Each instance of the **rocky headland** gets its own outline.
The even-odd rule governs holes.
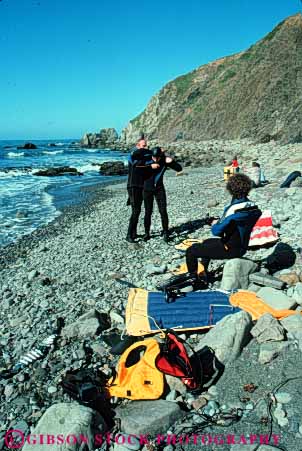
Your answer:
[[[223,165],[215,161],[207,168],[186,168],[180,178],[169,172],[166,177],[170,223],[173,233],[169,245],[161,239],[158,212],[154,212],[152,238],[149,242],[126,243],[125,239],[129,214],[125,182],[100,188],[93,202],[75,210],[70,209],[56,221],[15,244],[2,249],[0,255],[1,274],[0,365],[1,371],[10,367],[23,355],[39,345],[50,334],[58,317],[64,318],[65,325],[55,346],[42,358],[10,378],[0,378],[0,448],[5,448],[5,433],[10,429],[18,429],[27,434],[71,432],[89,435],[96,431],[103,434],[108,428],[103,415],[88,407],[80,406],[62,391],[60,382],[67,370],[84,368],[100,369],[109,376],[119,357],[110,353],[109,334],[123,334],[125,326],[125,308],[130,286],[154,290],[156,286],[171,276],[170,271],[183,262],[184,256],[173,247],[185,238],[210,237],[210,228],[201,221],[206,215],[219,216],[229,199],[223,179]],[[121,400],[110,406],[116,414],[116,430],[126,434],[197,434],[205,434],[205,449],[227,451],[285,449],[291,451],[302,450],[301,390],[302,350],[302,317],[298,316],[278,321],[267,314],[256,322],[244,311],[228,316],[206,334],[193,332],[184,335],[196,351],[207,344],[214,350],[224,369],[216,383],[194,397],[178,379],[167,378],[167,388],[161,400],[146,402]],[[274,143],[243,147],[235,142],[226,149],[230,155],[238,153],[240,163],[248,160],[259,160],[270,183],[264,187],[252,190],[250,198],[263,210],[270,209],[282,243],[288,245],[295,255],[295,263],[289,268],[273,274],[285,283],[282,290],[259,286],[250,280],[252,274],[259,271],[265,276],[267,269],[258,264],[274,252],[274,248],[251,251],[240,261],[212,262],[210,269],[215,273],[214,287],[246,288],[256,292],[277,308],[287,308],[300,311],[302,304],[302,230],[301,226],[302,190],[300,179],[289,189],[280,189],[279,185],[292,170],[301,170],[302,148],[299,144],[280,146]],[[168,451],[182,448],[179,443],[169,443],[141,445],[135,439],[133,444],[109,444],[108,449],[116,451],[164,449]],[[200,449],[192,442],[181,445],[186,449]],[[211,443],[208,435],[220,437]],[[72,449],[79,449],[79,445],[70,445]],[[143,232],[141,221],[139,232]],[[33,447],[26,444],[24,449]],[[97,448],[106,449],[99,444]]]
[[[301,115],[301,100],[300,95],[302,83],[302,15],[299,13],[286,19],[275,27],[269,34],[246,50],[230,56],[226,56],[202,66],[169,82],[152,98],[143,112],[131,121],[121,134],[120,141],[128,145],[135,142],[137,133],[144,132],[148,139],[157,140],[163,144],[182,140],[186,141],[249,139],[255,142],[268,142],[272,140],[284,143],[302,142]]]
[[[274,145],[302,143],[301,93],[302,81],[302,17],[300,13],[286,19],[275,27],[272,31],[245,51],[230,56],[226,56],[202,66],[167,83],[158,93],[153,96],[143,112],[129,122],[119,137],[116,129],[102,129],[97,133],[88,133],[80,140],[83,147],[96,147],[123,150],[129,150],[137,141],[141,133],[145,134],[150,147],[159,145],[168,150],[177,153],[188,165],[209,166],[214,162],[219,164],[227,162],[233,152],[234,141],[237,141],[238,153],[242,154],[243,148],[269,142],[268,151],[273,150]],[[260,147],[261,151],[266,148]]]

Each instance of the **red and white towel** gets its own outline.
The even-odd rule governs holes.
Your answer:
[[[264,210],[261,216],[256,223],[252,231],[250,236],[249,247],[257,246],[261,246],[266,244],[275,242],[279,239],[277,231],[273,227],[272,215],[270,210]]]

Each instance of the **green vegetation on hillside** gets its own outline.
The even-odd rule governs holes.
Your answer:
[[[191,85],[194,78],[194,72],[190,72],[189,74],[183,75],[175,79],[173,83],[174,83],[176,87],[179,94],[182,95],[189,89]]]
[[[277,25],[274,29],[263,38],[263,42],[272,40],[273,38],[276,34],[281,28],[285,22],[285,20],[283,21]]]
[[[224,83],[235,76],[236,74],[236,72],[232,69],[228,69],[221,80],[219,81],[222,83]]]
[[[295,105],[302,88],[302,15],[297,15],[281,23],[270,33],[245,51],[221,58],[169,82],[157,95],[156,101],[150,105],[144,113],[137,116],[132,122],[133,130],[142,130],[165,142],[175,139],[178,131],[187,132],[186,138],[193,136],[195,140],[251,138],[260,143],[267,135],[286,143],[302,135],[302,110]]]

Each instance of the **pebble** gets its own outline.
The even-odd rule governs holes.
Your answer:
[[[47,390],[49,394],[53,394],[57,392],[57,388],[53,386],[49,386]]]
[[[124,318],[121,315],[114,311],[111,311],[110,314],[111,321],[116,323],[121,324],[123,325],[125,321],[124,322]]]
[[[216,386],[215,385],[211,386],[208,390],[208,392],[211,396],[216,397],[218,396],[218,390]]]
[[[29,282],[33,281],[39,274],[40,273],[36,270],[33,270],[29,272],[27,277]]]
[[[275,409],[273,414],[277,421],[280,427],[283,427],[289,424],[287,417],[286,419],[286,414],[282,409],[282,408],[281,404],[278,404],[276,409]]]
[[[248,403],[245,408],[246,410],[250,410],[250,411],[254,409],[254,404],[250,403]]]
[[[209,401],[208,403],[202,410],[203,413],[210,416],[211,417],[220,412],[219,404],[214,401]]]
[[[145,266],[145,269],[146,273],[150,275],[155,274],[162,274],[166,272],[167,267],[166,265],[158,266],[150,264],[149,264]]]
[[[12,396],[12,395],[14,392],[14,385],[10,384],[9,384],[7,385],[6,385],[4,390],[4,394],[7,400],[8,399]]]
[[[299,422],[294,420],[290,420],[289,423],[289,432],[296,433],[300,432],[299,431]]]
[[[169,394],[166,396],[166,400],[169,401],[175,401],[177,397],[177,393],[176,390],[171,390]]]
[[[285,404],[289,403],[292,399],[292,397],[289,393],[283,392],[277,392],[275,395],[275,397],[278,403]]]
[[[57,316],[63,316],[68,324],[74,323],[91,308],[119,319],[113,327],[120,333],[125,320],[125,310],[130,286],[155,289],[155,284],[172,276],[165,271],[183,262],[184,254],[176,251],[173,244],[188,237],[187,233],[177,236],[167,247],[157,235],[161,226],[156,212],[152,221],[152,239],[146,243],[139,242],[134,246],[126,244],[121,237],[125,237],[129,212],[124,205],[125,188],[121,188],[114,197],[95,204],[84,216],[78,216],[74,222],[62,217],[53,236],[50,232],[52,225],[45,228],[43,239],[37,238],[32,248],[28,249],[25,238],[18,251],[17,266],[13,267],[6,265],[0,276],[4,300],[2,321],[0,318],[1,342],[8,357],[2,362],[8,365],[15,362],[22,354],[51,333]],[[7,426],[8,420],[17,423],[26,417],[26,422],[34,425],[49,405],[67,399],[67,395],[62,395],[58,383],[61,373],[73,369],[83,361],[82,342],[77,336],[58,340],[58,346],[50,351],[48,355],[29,368],[30,380],[24,380],[21,373],[13,379],[16,385],[10,381],[0,384],[0,395],[4,395],[0,408],[0,425]],[[216,209],[213,205],[211,213],[219,215],[229,199],[224,184],[218,181],[208,187],[221,168],[215,167],[197,172],[189,172],[190,177],[183,177],[175,181],[167,176],[168,208],[172,226],[203,217],[208,213],[206,205],[195,201],[203,191],[207,202],[219,203]],[[271,184],[260,190],[252,190],[251,197],[264,209],[269,205],[274,217],[279,211],[279,218],[283,219],[281,230],[281,241],[302,246],[301,231],[297,228],[302,211],[298,211],[301,190],[297,190],[285,200],[284,193]],[[87,337],[88,344],[93,350],[91,368],[104,368],[109,371],[104,365],[115,366],[120,356],[109,355],[107,344],[98,345],[99,336]],[[220,395],[219,402],[227,406],[231,404],[231,394],[224,391],[222,378],[207,391],[209,396],[216,398]],[[210,237],[210,227],[203,227],[189,234],[191,238]],[[302,282],[286,292],[297,301],[301,302]],[[272,253],[272,249],[251,252],[247,257],[253,259],[259,259]],[[183,396],[178,401],[189,401],[193,406],[197,399],[185,390],[181,392],[172,387]],[[295,399],[288,384],[291,398],[286,404],[284,395],[277,399],[279,405],[293,406]],[[296,432],[300,419],[297,415],[290,418],[289,428]],[[273,375],[280,356],[266,367],[268,376]],[[211,415],[220,412],[219,403],[209,405],[200,408],[208,408]],[[249,355],[246,361],[252,371],[257,355]],[[273,181],[283,177],[288,168],[278,174],[270,169]],[[253,159],[262,148],[255,144],[250,152]],[[279,420],[283,425],[289,420],[289,408],[288,415],[280,413]],[[211,267],[218,271],[223,262],[211,262]],[[270,148],[269,156],[278,153],[279,145]],[[301,268],[289,269],[301,277]],[[287,149],[289,155],[292,148],[279,148],[282,156]],[[189,195],[191,185],[197,187],[193,196]],[[179,203],[179,193],[184,195],[185,202]],[[199,342],[201,334],[196,332],[194,339]],[[18,306],[18,310],[11,308],[11,300]],[[240,144],[240,151],[243,156],[246,148]],[[265,412],[264,407],[257,411],[257,416]],[[175,392],[171,391],[168,396],[175,399]],[[112,225],[108,241],[108,224]],[[261,154],[264,166],[268,160]],[[197,423],[199,416],[195,414],[194,419]],[[246,403],[240,407],[246,410]],[[302,424],[298,429],[302,433]],[[227,149],[229,144],[223,143]],[[188,415],[194,414],[192,409]],[[219,287],[219,280],[215,286]],[[173,451],[167,447],[166,451]]]
[[[206,405],[208,401],[207,399],[201,396],[200,397],[193,401],[192,403],[192,407],[196,410],[198,410]]]

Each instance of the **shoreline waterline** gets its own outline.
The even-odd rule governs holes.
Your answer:
[[[114,152],[108,149],[88,149],[73,145],[69,139],[65,141],[53,143],[36,142],[36,148],[20,149],[17,142],[12,141],[8,149],[5,142],[0,142],[0,222],[1,226],[0,237],[0,247],[14,242],[21,237],[31,233],[36,229],[50,222],[60,215],[59,211],[66,205],[80,203],[82,195],[80,188],[105,182],[109,177],[104,174],[100,173],[100,165],[104,163],[122,161],[126,166],[127,160],[126,155],[119,152]],[[57,168],[70,168],[74,174],[76,169],[77,176],[64,172],[60,175],[56,175]],[[42,176],[46,170],[53,176]]]
[[[90,186],[83,186],[79,187],[79,191],[81,199],[74,204],[70,204],[67,206],[60,207],[56,210],[60,213],[49,222],[40,226],[30,233],[20,236],[10,243],[0,246],[0,270],[11,264],[24,255],[34,247],[41,243],[42,241],[47,239],[62,232],[62,229],[79,218],[88,214],[100,203],[107,199],[115,195],[107,189],[118,184],[124,185],[126,181],[126,176],[119,176],[107,181],[101,181],[97,184]],[[54,199],[54,205],[58,206],[56,199]],[[125,190],[126,193],[126,185]]]

